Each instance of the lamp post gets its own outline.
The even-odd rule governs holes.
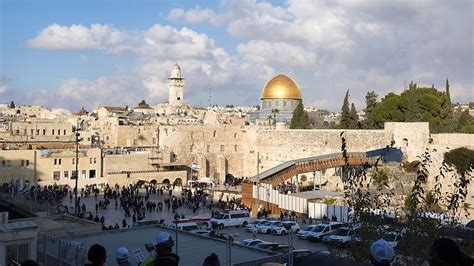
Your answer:
[[[258,215],[260,202],[259,195],[259,190],[260,178],[259,173],[260,165],[260,161],[259,152],[257,152],[257,213]]]
[[[81,124],[82,126],[83,120],[79,121],[78,119],[77,124],[77,125],[75,129],[75,142],[76,146],[75,159],[75,205],[75,217],[79,216],[79,212],[78,193],[78,176],[79,178],[78,171],[78,166],[79,162],[78,158],[79,150],[79,142],[81,141],[79,132],[80,128]]]

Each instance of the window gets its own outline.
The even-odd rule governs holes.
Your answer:
[[[65,180],[68,180],[69,178],[69,171],[64,171],[64,176],[63,176]]]
[[[75,158],[72,158],[72,163],[74,166],[75,162]]]
[[[52,130],[52,135],[56,134],[55,133],[55,130],[53,128]]]
[[[109,140],[109,136],[106,136],[106,140]],[[155,142],[156,142],[156,141],[155,140]]]
[[[29,160],[26,160],[25,163],[25,167],[29,166]]]
[[[216,131],[214,130],[213,135],[214,139],[216,136]]]
[[[57,165],[57,159],[54,159],[54,165]]]
[[[58,181],[60,180],[61,172],[59,171],[54,171],[53,174],[53,179],[54,181]]]
[[[71,179],[75,179],[77,176],[77,172],[74,170],[72,170],[71,173]]]
[[[12,261],[16,261],[21,263],[29,259],[30,259],[30,243],[23,243],[19,244],[12,244],[6,245],[6,250],[5,248],[6,253],[5,260],[5,265],[10,265],[8,264]]]
[[[220,145],[220,151],[223,152],[224,152],[224,145]]]
[[[93,162],[93,158],[90,158],[90,164],[94,163]]]
[[[39,135],[40,133],[40,129],[37,129],[36,131],[36,135]]]
[[[87,170],[82,170],[81,175],[83,179],[85,179],[87,174]]]
[[[96,164],[97,160],[96,161],[96,157],[93,158],[93,163]]]
[[[43,129],[43,135],[46,135],[46,129]]]
[[[89,178],[95,178],[96,176],[96,170],[89,170]]]
[[[62,161],[62,159],[58,159],[58,164],[61,165]]]
[[[5,168],[6,166],[6,161],[4,160],[2,160],[2,167]]]
[[[207,145],[207,152],[210,152],[210,145]]]
[[[63,131],[63,135],[66,135],[66,131],[67,132],[65,128]]]
[[[57,135],[60,135],[61,133],[60,129],[57,130]]]

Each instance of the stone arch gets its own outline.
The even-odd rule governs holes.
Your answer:
[[[155,179],[153,179],[149,181],[149,183],[154,185],[157,184],[157,180]]]
[[[163,179],[162,183],[164,184],[168,184],[169,185],[171,183],[169,179],[168,178],[164,178],[166,179]]]
[[[181,178],[176,178],[173,183],[174,185],[178,186],[182,186],[182,182],[183,182]]]

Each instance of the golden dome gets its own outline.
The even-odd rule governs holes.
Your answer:
[[[292,99],[301,100],[302,98],[300,89],[297,83],[291,78],[283,74],[279,74],[268,81],[265,85],[262,92],[261,100],[268,99]]]

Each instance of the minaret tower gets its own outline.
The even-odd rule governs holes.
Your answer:
[[[183,105],[184,99],[184,78],[182,78],[181,74],[181,70],[180,66],[176,63],[173,67],[170,77],[168,80],[169,96],[169,104],[172,105]]]

